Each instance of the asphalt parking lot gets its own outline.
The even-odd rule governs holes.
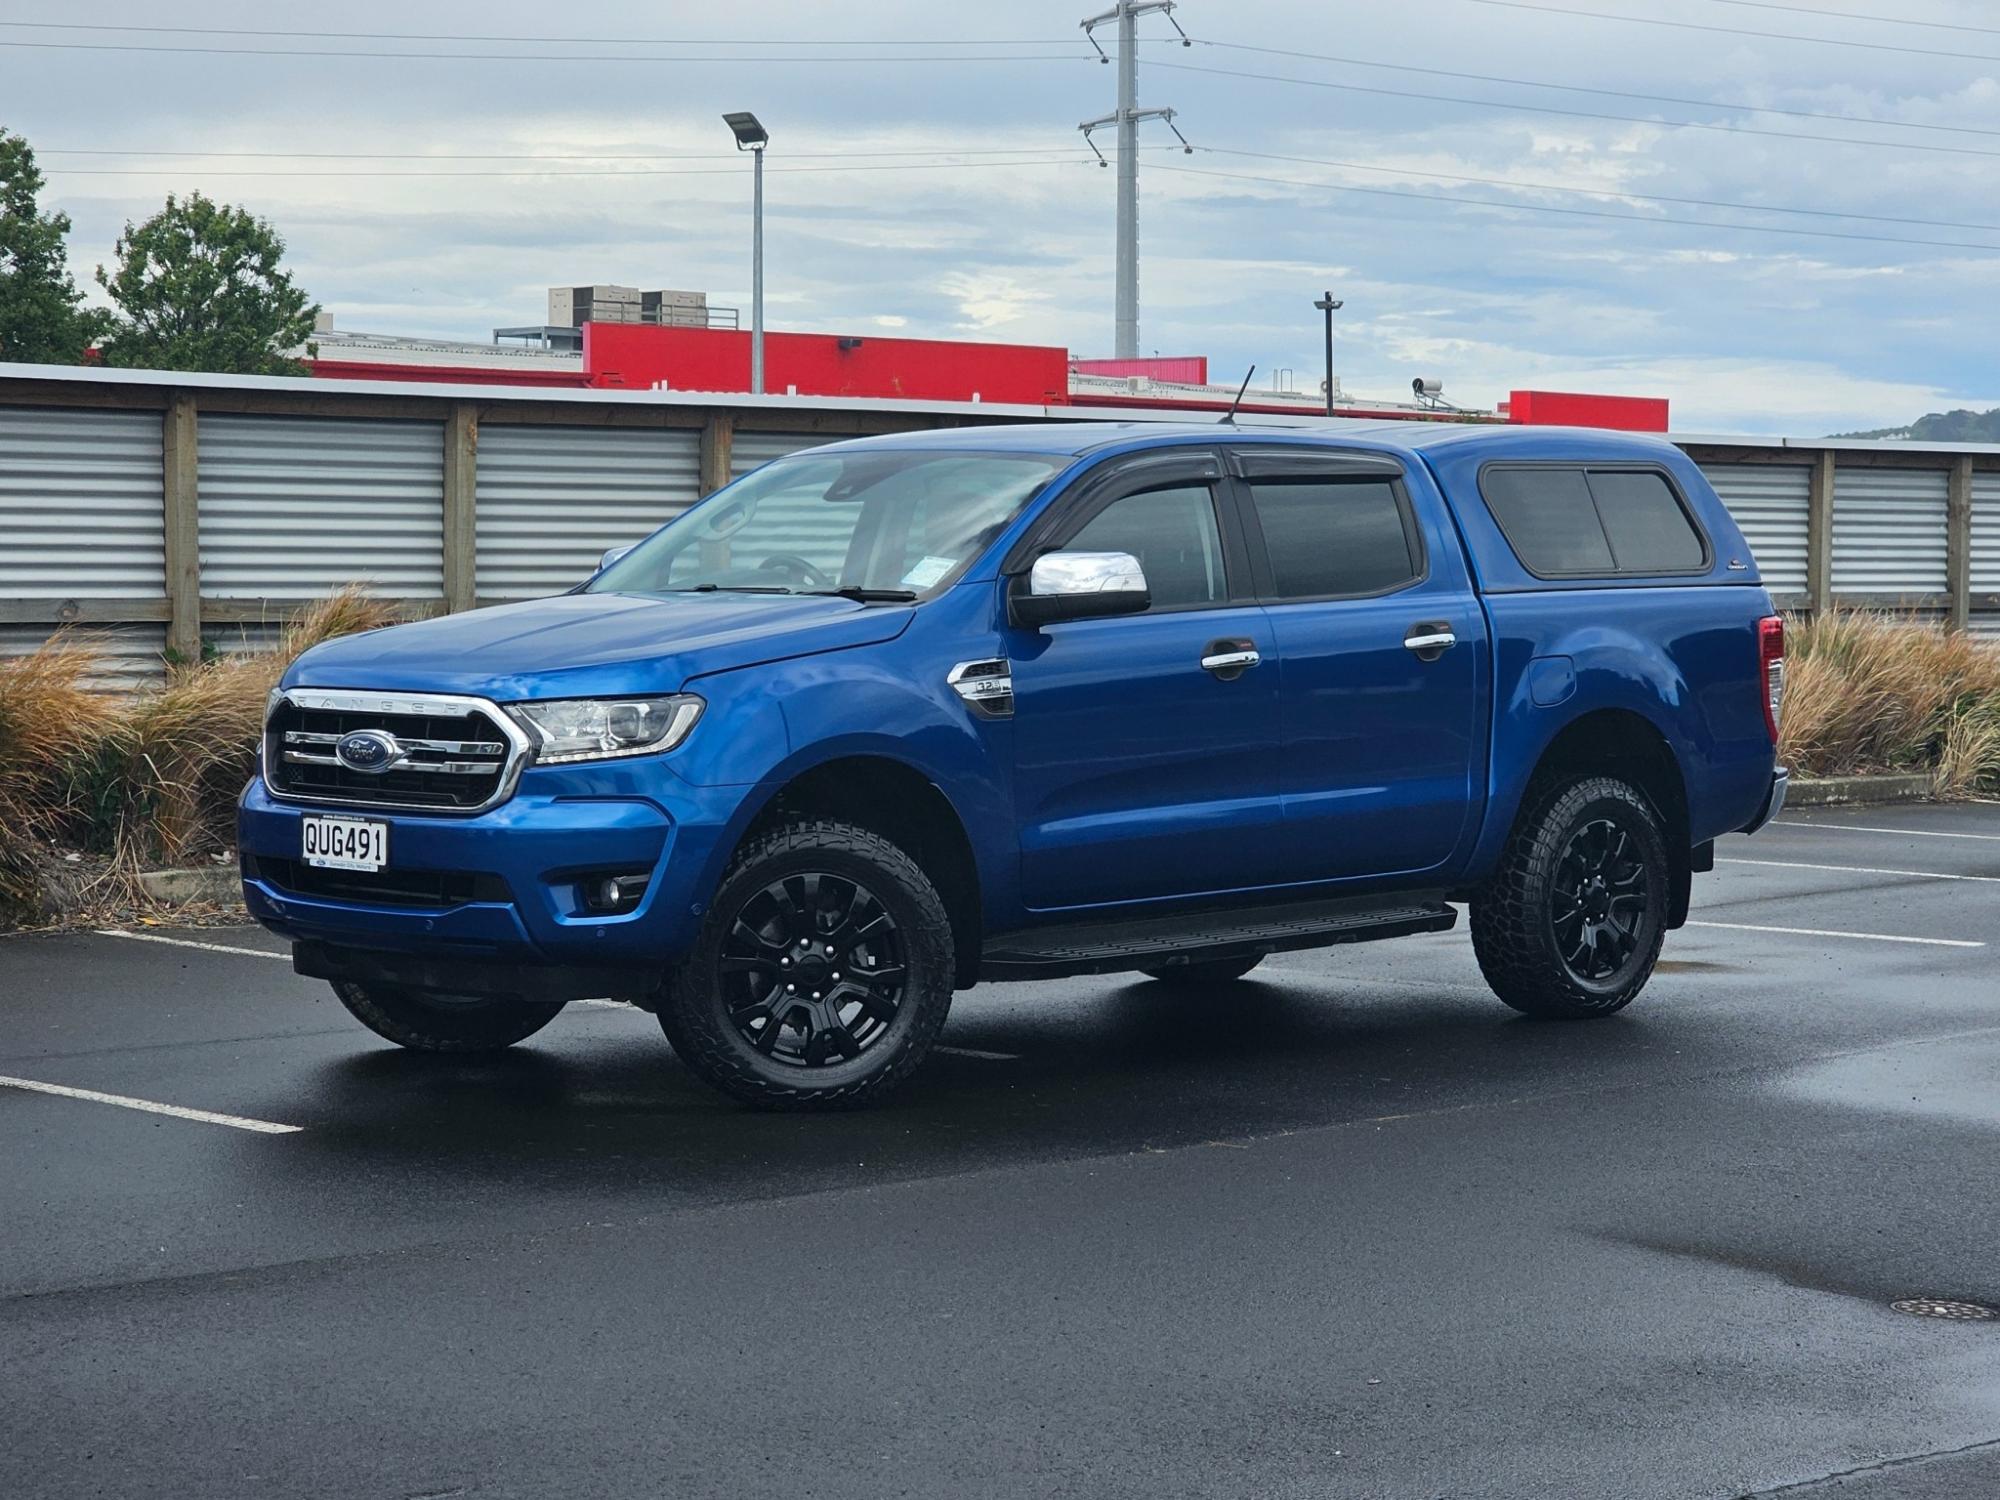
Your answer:
[[[805,1120],[747,1113],[700,1088],[674,1061],[648,1015],[582,1005],[500,1058],[462,1062],[406,1055],[367,1035],[257,929],[16,938],[0,944],[0,1485],[6,1496],[797,1496],[1918,1497],[2000,1494],[2000,1324],[1908,1317],[1889,1304],[1914,1297],[2000,1304],[1993,1203],[2000,1194],[2000,806],[1799,812],[1754,840],[1730,839],[1649,992],[1622,1018],[1572,1027],[1522,1021],[1486,994],[1462,933],[1271,959],[1247,981],[1186,1002],[1118,977],[982,989],[961,997],[938,1056],[888,1108]]]

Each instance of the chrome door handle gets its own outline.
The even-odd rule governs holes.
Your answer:
[[[1261,654],[1253,647],[1208,653],[1203,656],[1200,664],[1204,670],[1219,674],[1236,674],[1261,663]]]
[[[1404,642],[1405,648],[1417,654],[1421,660],[1434,661],[1446,650],[1456,645],[1457,637],[1447,622],[1425,622],[1412,627]]]

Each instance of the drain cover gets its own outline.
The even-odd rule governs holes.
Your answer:
[[[1899,1300],[1891,1303],[1892,1310],[1914,1316],[1960,1321],[1980,1321],[2000,1318],[2000,1310],[1979,1304],[1952,1300],[1920,1298]]]

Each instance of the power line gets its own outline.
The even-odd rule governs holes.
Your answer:
[[[2000,129],[1908,122],[1830,112],[1808,111],[1761,104],[1655,94],[1456,71],[1196,38],[1197,45],[1227,50],[1332,63],[1472,81],[1697,107],[1771,114],[1808,119],[2000,137]]]
[[[2000,55],[1972,54],[1954,50],[1926,49],[1879,42],[1839,39],[1792,33],[1764,31],[1654,17],[1600,12],[1556,6],[1533,0],[1467,0],[1471,3],[1510,9],[1622,22],[1760,39],[1794,41],[1872,51],[1882,51],[1963,61],[2000,61]]]
[[[1777,3],[1773,0],[1713,0],[1714,3],[1735,5],[1741,7],[1811,15],[1858,21],[1904,25],[1928,29],[2000,35],[2000,28],[1951,23],[1895,16],[1838,11],[1800,5]]]
[[[1097,61],[1092,54],[1065,53],[854,55],[788,56],[689,55],[680,57],[621,53],[599,54],[566,53],[559,56],[479,52],[399,51],[337,49],[232,48],[177,44],[39,41],[0,38],[0,48],[259,57],[290,57],[383,60],[465,60],[549,65],[553,63],[596,62],[673,64],[678,63],[903,63],[1048,61],[1090,63]]]
[[[49,171],[87,178],[127,178],[131,176],[201,176],[205,178],[368,178],[379,181],[391,178],[701,178],[705,176],[739,176],[741,168],[725,166],[625,166],[621,168],[563,168],[554,172],[539,172],[530,167],[513,170],[447,170],[443,172],[383,172],[374,168],[229,168],[189,168],[185,166],[52,166]],[[1093,156],[1044,156],[1020,162],[898,162],[868,166],[772,166],[769,172],[940,172],[954,168],[967,171],[978,166],[1097,166]]]
[[[739,161],[740,153],[457,153],[300,152],[284,151],[231,151],[194,148],[175,150],[107,148],[50,148],[36,146],[36,157],[63,155],[162,158],[204,158],[241,160],[512,161],[598,162],[610,161]],[[917,150],[785,151],[785,160],[1017,156],[1050,149],[1047,145],[1015,148],[936,148]],[[1178,146],[1143,146],[1141,150],[1179,150]]]
[[[1712,232],[1741,232],[1966,250],[2000,255],[2000,245],[1854,233],[1779,226],[1724,224],[1710,221],[1619,213],[1611,211],[1504,202],[1443,194],[1433,194],[1335,184],[1208,169],[1156,164],[1152,170],[1283,186],[1292,188],[1395,198],[1431,203],[1450,203],[1513,212],[1529,212],[1647,224],[1698,228]]]
[[[1642,193],[1619,188],[1589,188],[1447,173],[1202,145],[1195,148],[1197,152],[1245,158],[1321,166],[1514,189],[1738,211],[1781,214],[2000,233],[2000,224],[1915,218],[1869,213],[1816,209]]]
[[[451,154],[447,153],[123,151],[110,148],[54,148],[38,150],[37,155],[127,156],[248,160],[519,161],[525,165],[508,171],[414,171],[269,169],[242,171],[195,166],[110,168],[53,166],[49,170],[80,175],[201,175],[267,177],[478,177],[734,175],[734,170],[617,168],[598,171],[568,167],[544,172],[535,164],[545,162],[633,161],[638,162],[735,161],[733,153],[610,155]],[[1596,188],[1429,171],[1412,168],[1204,145],[1194,148],[1201,153],[1529,191],[1730,210],[1981,231],[2000,233],[2000,225],[1645,193],[1617,187]],[[788,152],[785,160],[871,160],[884,157],[981,157],[979,161],[929,160],[874,167],[772,167],[772,171],[895,170],[901,165],[932,170],[956,165],[997,167],[1090,164],[1095,158],[1033,156],[1034,148],[977,148],[954,152],[926,151]],[[1180,146],[1140,146],[1141,151],[1180,151]]]
[[[771,45],[771,38],[658,37],[384,32],[274,29],[0,20],[0,27],[37,30],[308,39],[506,43],[542,45],[687,45],[696,46]],[[1074,45],[1075,37],[1048,38],[811,39],[795,37],[783,45],[842,47],[879,45],[896,46],[1004,46]],[[1139,38],[1143,41],[1177,43],[1179,38]]]
[[[1712,122],[1661,119],[1604,112],[1404,90],[1153,60],[1149,67],[1433,102],[1453,103],[1493,109],[1654,126],[1760,136],[1784,140],[1818,142],[1896,150],[1923,151],[1991,158],[2000,156],[2000,151],[1915,141],[1894,141],[1763,129],[1758,127]]]

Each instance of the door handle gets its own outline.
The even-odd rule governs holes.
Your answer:
[[[1421,622],[1411,627],[1404,641],[1405,647],[1424,661],[1433,661],[1458,642],[1449,622]]]
[[[1217,640],[1207,647],[1200,661],[1202,668],[1226,680],[1232,679],[1261,662],[1261,655],[1252,641],[1243,640]]]

